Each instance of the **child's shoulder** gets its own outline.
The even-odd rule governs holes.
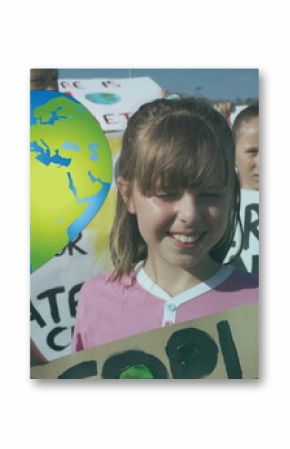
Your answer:
[[[227,266],[225,272],[230,274],[214,289],[214,293],[216,294],[220,301],[224,301],[224,305],[232,307],[233,305],[238,306],[255,303],[259,300],[259,285],[258,278],[250,273],[242,271],[231,266]]]
[[[87,280],[84,284],[82,288],[82,293],[87,292],[94,291],[98,288],[103,288],[107,289],[114,288],[118,288],[131,285],[135,278],[135,273],[133,272],[122,276],[119,280],[114,276],[114,272],[102,272],[93,276]]]

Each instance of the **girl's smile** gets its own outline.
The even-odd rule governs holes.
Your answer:
[[[182,232],[184,233],[168,232],[167,235],[172,239],[172,243],[178,248],[185,249],[193,249],[199,245],[202,241],[206,234],[206,231],[202,232],[194,232],[188,233]]]

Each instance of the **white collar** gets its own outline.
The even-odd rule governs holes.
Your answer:
[[[230,276],[234,269],[232,266],[221,266],[217,273],[211,277],[207,280],[196,285],[182,292],[175,296],[170,295],[155,283],[145,272],[143,267],[145,262],[144,260],[138,263],[135,267],[136,278],[138,283],[146,290],[158,298],[173,303],[178,306],[201,295],[202,294],[215,288],[223,282]]]

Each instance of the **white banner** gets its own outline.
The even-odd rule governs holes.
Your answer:
[[[244,231],[244,239],[242,252],[238,260],[233,263],[236,267],[254,274],[258,275],[259,271],[259,192],[250,190],[241,189],[241,210],[240,208],[241,219]],[[227,256],[226,261],[229,261],[232,256],[236,253],[236,249],[241,241],[241,236],[238,228],[235,236],[234,243]]]
[[[238,105],[234,107],[234,109],[230,115],[230,121],[231,125],[233,125],[236,118],[240,112],[249,106],[249,105],[245,104],[247,105]]]
[[[142,104],[153,100],[162,96],[162,91],[160,86],[148,77],[135,77],[137,78],[115,79],[110,80],[97,78],[91,79],[58,79],[59,91],[71,95],[83,104],[97,119],[104,131],[113,131],[125,129],[129,118]]]

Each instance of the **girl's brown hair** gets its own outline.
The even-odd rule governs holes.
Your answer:
[[[156,189],[188,189],[208,185],[216,178],[217,166],[222,174],[224,185],[232,191],[231,205],[227,229],[224,236],[210,252],[210,256],[219,263],[223,261],[232,243],[236,227],[239,221],[240,189],[234,166],[234,145],[231,131],[225,119],[206,101],[193,98],[173,99],[175,100],[160,99],[144,105],[131,117],[123,137],[122,147],[119,162],[119,173],[131,186],[135,179],[140,190],[146,196],[152,195]],[[124,274],[129,273],[137,262],[147,257],[147,247],[139,231],[136,216],[128,212],[127,206],[118,192],[115,217],[110,237],[111,256],[115,269],[115,277],[119,278]]]

